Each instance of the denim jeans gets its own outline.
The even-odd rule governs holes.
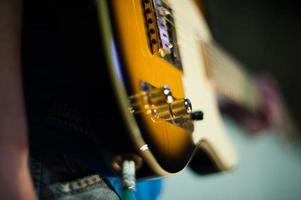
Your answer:
[[[59,155],[46,156],[32,155],[30,161],[30,169],[36,192],[38,199],[42,199],[71,200],[78,200],[76,199],[85,200],[119,200],[119,197],[112,187],[108,181],[96,172],[86,167],[79,162],[71,159],[67,157]]]

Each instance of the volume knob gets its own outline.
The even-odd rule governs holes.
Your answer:
[[[184,99],[179,99],[174,101],[170,103],[170,111],[173,117],[173,119],[178,119],[176,118],[184,117],[188,115],[192,112],[192,108],[191,101],[187,98],[182,98]]]

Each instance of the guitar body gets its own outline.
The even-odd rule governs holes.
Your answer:
[[[31,1],[26,4],[22,42],[25,94],[29,128],[29,137],[31,152],[40,154],[47,160],[47,153],[58,155],[66,154],[77,160],[104,161],[103,165],[112,171],[102,174],[110,176],[120,172],[120,167],[123,159],[134,159],[137,167],[137,176],[141,178],[170,175],[179,172],[187,166],[197,152],[205,153],[206,159],[202,156],[201,161],[208,160],[220,170],[228,170],[235,166],[236,161],[233,147],[228,138],[219,115],[215,93],[211,83],[210,77],[206,75],[206,64],[202,47],[202,41],[195,38],[210,38],[210,34],[194,2],[189,0],[171,0],[166,3],[162,0],[117,0],[111,1],[97,0],[98,21],[94,1],[74,1],[71,7],[69,2],[53,2]],[[208,168],[207,163],[203,162],[198,168]],[[202,118],[200,110],[204,113],[204,120],[197,121]],[[163,12],[161,18],[157,12]]]
[[[142,177],[151,176],[163,176],[179,172],[186,167],[196,152],[201,151],[207,154],[220,171],[232,169],[235,165],[236,159],[233,147],[228,138],[222,123],[218,109],[216,96],[210,78],[206,73],[205,59],[202,47],[202,41],[195,38],[210,38],[210,34],[204,20],[193,1],[184,1],[172,0],[167,2],[158,0],[154,1],[128,0],[105,2],[101,0],[97,1],[98,6],[100,30],[102,34],[102,43],[107,63],[107,68],[123,123],[127,129],[120,133],[122,139],[129,137],[128,141],[119,141],[115,138],[119,136],[115,134],[112,139],[116,146],[114,153],[109,156],[114,170],[120,169],[120,160],[130,157],[136,158],[137,164],[142,167],[138,170],[138,176]],[[191,115],[203,111],[205,116],[203,121],[194,121]],[[168,12],[166,16],[158,19],[160,15],[156,12],[163,7],[164,12]],[[121,147],[125,153],[115,150]],[[103,136],[95,134],[96,139]],[[185,101],[187,96],[191,101]]]

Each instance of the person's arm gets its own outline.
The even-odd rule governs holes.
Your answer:
[[[21,0],[0,0],[0,199],[35,199],[35,196],[28,168],[28,154],[27,129],[23,96],[21,76],[20,51],[22,4]]]

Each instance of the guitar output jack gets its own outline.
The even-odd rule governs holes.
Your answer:
[[[112,163],[112,167],[115,171],[120,172],[121,172],[123,163],[126,160],[131,160],[135,162],[135,166],[136,170],[140,169],[142,167],[143,163],[143,159],[139,156],[136,154],[125,154],[121,155],[118,155],[114,157]]]

